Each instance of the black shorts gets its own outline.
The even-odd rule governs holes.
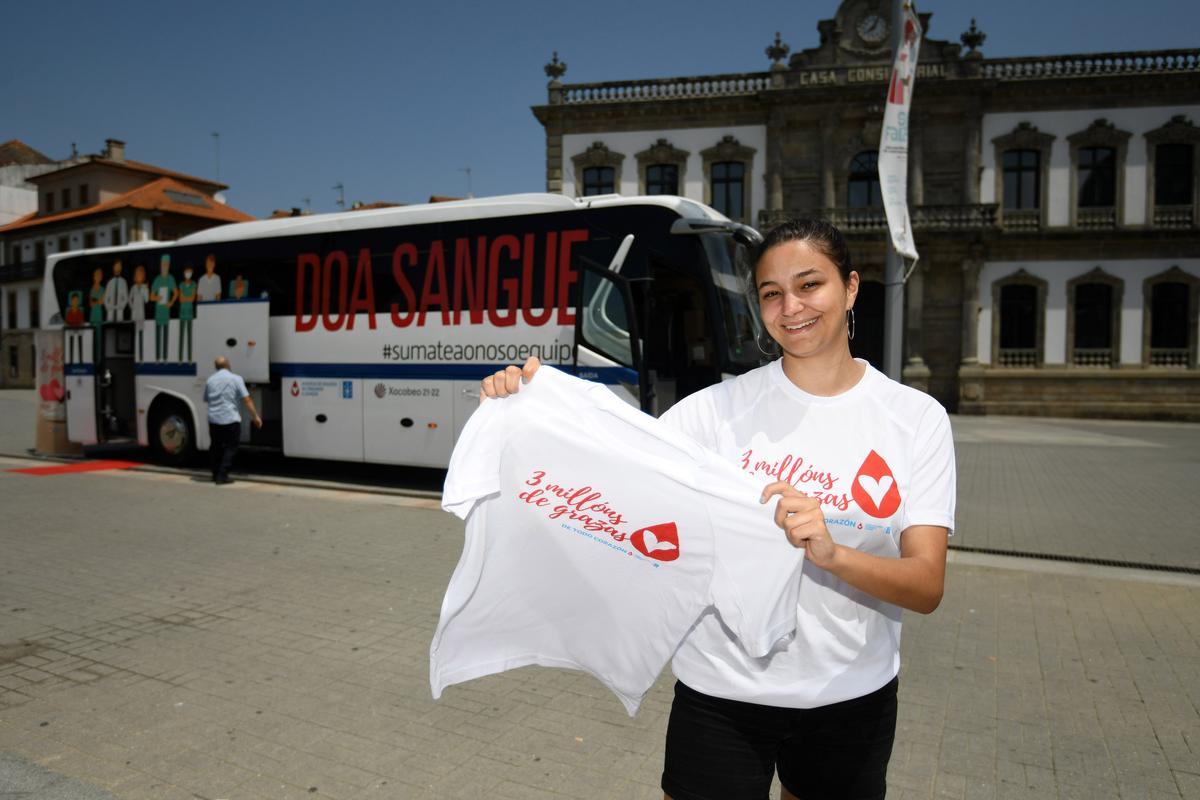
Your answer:
[[[885,797],[887,768],[895,736],[898,679],[894,679],[881,689],[859,698],[812,709],[781,708],[712,697],[677,682],[668,728],[662,790],[674,800],[765,800],[769,794],[773,774],[777,769],[781,784],[800,800],[872,800]]]

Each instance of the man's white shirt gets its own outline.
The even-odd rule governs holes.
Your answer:
[[[606,388],[545,367],[515,397],[484,403],[469,420],[451,457],[442,506],[467,520],[464,550],[448,586],[430,653],[430,681],[435,699],[449,685],[528,664],[579,669],[593,674],[616,694],[631,715],[668,660],[700,616],[710,611],[750,657],[763,657],[784,644],[795,628],[803,552],[791,547],[773,520],[774,503],[758,503],[763,483],[617,398]]]

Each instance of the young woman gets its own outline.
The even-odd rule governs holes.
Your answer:
[[[941,603],[948,535],[953,526],[955,479],[953,444],[946,411],[929,396],[898,384],[849,354],[859,280],[841,232],[823,220],[799,219],[772,229],[756,255],[752,277],[764,327],[780,357],[767,365],[687,397],[661,418],[765,481],[762,502],[775,501],[775,520],[792,544],[806,551],[794,637],[760,660],[747,657],[713,611],[701,618],[675,654],[672,668],[678,680],[668,728],[662,789],[670,800],[767,798],[773,774],[778,771],[784,798],[883,798],[895,731],[901,609],[930,613]],[[487,397],[505,397],[533,376],[538,364],[532,360],[522,370],[512,366],[482,381]]]

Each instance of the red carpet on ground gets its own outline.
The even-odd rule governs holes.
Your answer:
[[[139,466],[138,462],[131,462],[116,460],[97,460],[66,464],[56,464],[51,466],[11,469],[6,471],[17,473],[39,476],[124,469]]]

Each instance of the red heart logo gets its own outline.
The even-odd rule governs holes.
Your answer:
[[[634,547],[645,556],[660,561],[672,561],[677,559],[680,553],[677,526],[672,522],[641,528],[630,539]]]
[[[899,507],[901,500],[894,476],[885,460],[872,449],[855,476],[851,489],[853,498],[864,512],[875,518],[886,518],[892,516]]]
[[[54,399],[61,402],[65,396],[65,389],[55,377],[48,385]]]

